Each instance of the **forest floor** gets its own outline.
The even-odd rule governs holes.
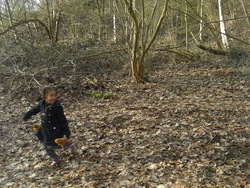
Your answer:
[[[85,95],[86,89],[86,83],[84,79],[78,80],[76,91],[61,91],[60,99],[70,124],[70,128],[78,149],[78,155],[73,158],[67,150],[57,151],[65,163],[59,168],[49,168],[50,161],[43,148],[38,142],[31,127],[35,124],[39,124],[39,115],[27,122],[21,122],[21,115],[36,104],[23,99],[17,101],[9,99],[3,94],[0,99],[0,109],[1,113],[0,126],[0,154],[1,162],[0,187],[7,187],[147,187],[151,188],[182,187],[250,187],[250,75],[240,73],[235,69],[229,69],[230,65],[217,63],[182,62],[184,63],[167,63],[155,68],[151,73],[150,82],[143,84],[132,84],[128,78],[120,79],[111,78],[102,81],[102,88],[95,90],[88,87],[89,91],[101,94],[110,93],[114,96],[108,99]]]

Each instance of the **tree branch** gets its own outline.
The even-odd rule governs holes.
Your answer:
[[[43,28],[44,26],[45,32],[46,32],[49,39],[51,39],[52,38],[49,28],[46,26],[47,25],[40,20],[38,19],[29,19],[31,20],[26,20],[20,21],[14,24],[10,27],[9,27],[5,30],[1,32],[0,31],[0,35],[3,35],[8,32],[14,29],[19,26],[32,22],[38,22]]]

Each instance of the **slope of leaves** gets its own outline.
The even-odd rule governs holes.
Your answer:
[[[249,169],[250,97],[250,89],[249,76],[240,74],[225,67],[219,68],[216,64],[206,63],[192,63],[170,63],[160,66],[154,70],[151,82],[141,85],[134,85],[125,79],[117,80],[104,80],[99,93],[111,93],[113,97],[109,99],[98,98],[84,95],[85,89],[79,90],[76,97],[65,90],[61,95],[62,101],[79,154],[73,158],[68,151],[59,151],[60,156],[66,161],[61,168],[54,169],[48,168],[49,160],[42,147],[37,141],[31,128],[32,124],[39,124],[39,116],[26,123],[20,122],[20,115],[35,104],[28,103],[25,99],[16,103],[8,104],[3,95],[1,99],[1,148],[1,170],[0,185],[16,187],[47,187],[51,186],[64,187],[187,187],[245,187],[250,185]],[[85,85],[78,82],[78,88]]]

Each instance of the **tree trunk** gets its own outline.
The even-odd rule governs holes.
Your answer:
[[[216,30],[216,28],[211,24],[207,23],[206,25],[207,27],[210,31],[217,45],[219,50],[222,50],[222,47],[220,41],[217,36],[215,32]],[[200,16],[200,14],[196,12],[196,11],[192,5],[188,0],[184,0],[198,17],[204,21],[202,22],[206,22],[206,20]]]
[[[47,16],[48,22],[47,20],[49,32],[49,39],[51,39],[52,44],[53,42],[52,27],[52,21],[50,7],[48,0],[46,0],[46,6],[47,12]]]
[[[247,10],[246,5],[244,0],[240,0],[241,3],[245,14],[246,15],[249,27],[250,27],[250,16]]]
[[[8,14],[9,20],[9,24],[11,28],[13,27],[13,19],[12,14],[8,0],[5,0],[5,2]],[[15,40],[17,39],[17,35],[15,29],[13,29],[12,30],[14,34]]]
[[[60,26],[61,16],[61,11],[59,7],[59,4],[54,0],[49,1],[49,0],[44,1],[46,2],[47,17],[48,29],[49,33],[48,36],[51,41],[51,45],[53,45],[58,42]]]
[[[0,21],[1,29],[4,31],[5,30],[2,16],[2,8],[4,7],[0,6]],[[2,3],[2,0],[0,0],[0,3]]]
[[[131,0],[130,3],[131,4],[127,4],[129,13],[131,15],[133,22],[133,28],[134,26],[133,33],[133,39],[131,53],[131,71],[133,80],[138,83],[141,82],[142,82],[143,78],[141,77],[140,76],[139,72],[143,72],[140,70],[140,66],[138,66],[139,63],[140,51],[138,51],[139,47],[139,24],[136,16],[134,10],[135,10],[132,4],[133,4]]]
[[[116,17],[114,12],[113,17],[113,40],[115,44],[117,41],[116,27]]]
[[[55,33],[55,41],[57,44],[59,37],[60,26],[61,18],[61,9],[58,13],[56,20]]]
[[[229,47],[228,40],[226,34],[225,24],[224,22],[221,3],[222,0],[218,0],[219,13],[220,25],[220,29],[222,40],[222,42],[224,46],[224,48],[228,48]]]
[[[203,21],[203,17],[204,13],[203,12],[204,4],[204,0],[200,0],[200,18],[201,16],[199,27],[200,25],[199,32],[199,38],[201,42],[202,40],[202,32],[204,25]]]
[[[163,8],[159,6],[160,1],[156,0],[151,13],[147,21],[146,18],[144,4],[143,0],[140,1],[141,5],[140,7],[136,7],[135,0],[124,0],[126,9],[123,11],[125,12],[127,11],[132,21],[132,41],[127,41],[129,47],[131,58],[130,64],[131,68],[132,77],[133,81],[137,83],[141,83],[145,82],[144,77],[145,70],[144,59],[146,54],[152,45],[158,33],[166,13],[167,9],[168,0],[165,0],[164,5],[162,12],[160,16],[156,14],[158,9]]]
[[[105,5],[105,0],[101,0],[101,2],[98,0],[96,0],[97,7],[99,16],[100,23],[99,28],[99,40],[103,40],[104,36],[104,21]]]
[[[186,44],[186,51],[188,51],[188,35],[189,31],[188,20],[187,16],[188,12],[188,6],[186,3],[186,7],[185,20],[185,24],[186,28],[185,26],[186,30],[186,38],[185,36]]]

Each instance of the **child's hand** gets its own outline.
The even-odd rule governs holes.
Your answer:
[[[39,130],[41,126],[39,125],[33,125],[33,129],[34,131],[38,131]]]

